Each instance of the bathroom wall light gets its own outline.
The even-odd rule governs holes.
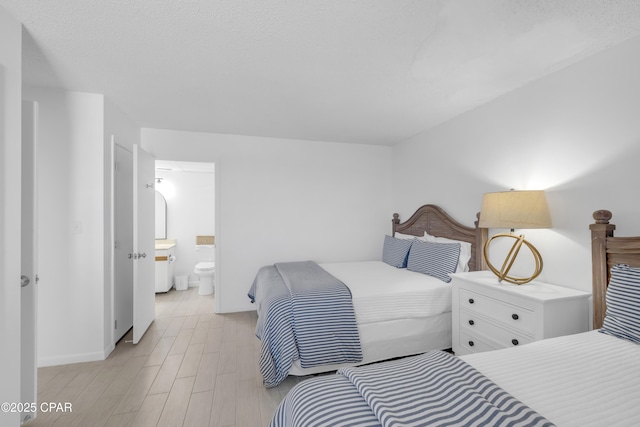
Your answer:
[[[165,178],[157,177],[155,179],[156,185],[155,189],[164,196],[166,200],[172,199],[176,193],[176,189],[173,180]]]

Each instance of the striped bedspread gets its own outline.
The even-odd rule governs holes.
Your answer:
[[[299,384],[291,390],[278,409],[270,426],[275,427],[341,426],[381,426],[385,427],[438,426],[554,426],[528,407],[507,393],[465,362],[449,353],[434,351],[423,355],[360,367],[339,369],[337,375],[310,379]]]
[[[340,281],[328,273],[313,261],[280,263],[260,269],[249,292],[249,297],[258,303],[258,322],[255,334],[262,340],[260,359],[259,363],[265,386],[272,387],[277,385],[286,378],[293,360],[300,359],[301,366],[305,368],[326,364],[343,363],[356,363],[362,360],[362,355],[357,326],[349,289]]]

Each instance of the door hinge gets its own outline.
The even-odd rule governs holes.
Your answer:
[[[114,329],[118,330],[117,329],[117,320],[115,320],[114,325]]]

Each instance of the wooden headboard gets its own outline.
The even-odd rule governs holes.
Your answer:
[[[474,271],[487,269],[482,256],[482,248],[487,239],[488,231],[486,228],[478,228],[478,220],[479,214],[476,214],[476,219],[474,227],[465,226],[455,220],[441,208],[434,205],[428,204],[420,207],[416,211],[409,219],[401,223],[398,214],[394,213],[392,221],[392,237],[396,232],[422,237],[425,231],[430,235],[468,242],[472,244],[472,249],[471,258],[469,262],[469,270]]]
[[[590,225],[592,244],[592,269],[593,279],[592,288],[594,312],[593,317],[593,329],[601,329],[606,312],[606,291],[610,278],[610,269],[617,264],[627,264],[633,267],[640,267],[640,237],[614,237],[615,225],[610,223],[613,214],[607,210],[599,210],[592,213],[595,223]]]

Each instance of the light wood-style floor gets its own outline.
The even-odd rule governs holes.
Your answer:
[[[196,287],[183,291],[172,291],[156,295],[156,318],[140,342],[136,346],[126,341],[131,339],[129,334],[117,344],[116,348],[106,360],[42,368],[38,369],[38,402],[71,403],[72,413],[39,413],[36,419],[28,422],[24,426],[119,426],[170,426],[237,426],[267,426],[277,406],[289,389],[304,378],[290,377],[277,387],[265,389],[257,366],[259,342],[254,333],[257,318],[255,312],[247,312],[218,315],[213,313],[213,296],[198,296]]]

